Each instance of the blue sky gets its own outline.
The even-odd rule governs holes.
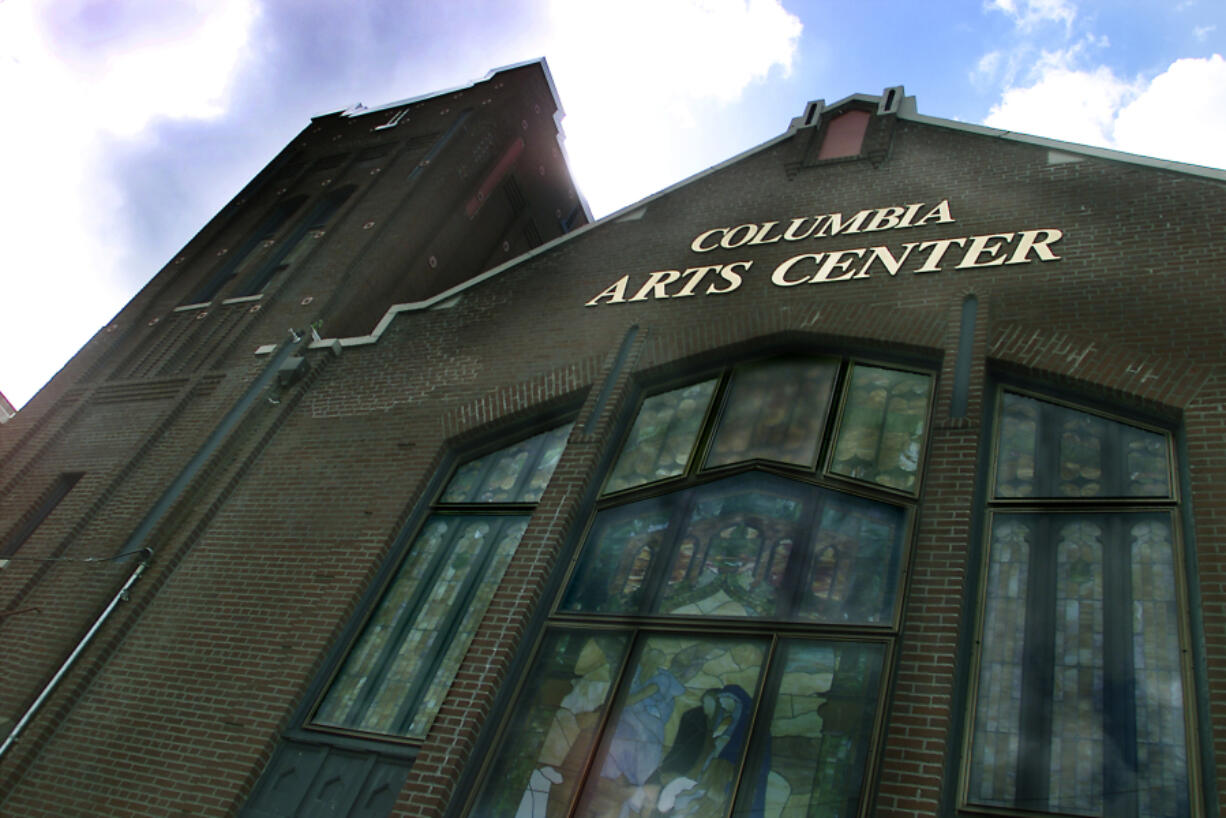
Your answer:
[[[578,185],[599,217],[783,132],[809,99],[833,100],[902,83],[925,114],[1226,168],[1226,6],[1221,0],[859,0],[858,4],[791,0],[506,0],[377,0],[0,0],[0,98],[7,126],[0,130],[0,277],[0,390],[20,407],[314,115],[362,102],[371,106],[468,83],[501,66],[545,55],[565,108],[566,148]]]

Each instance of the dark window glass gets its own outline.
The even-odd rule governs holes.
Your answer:
[[[245,239],[235,252],[229,253],[223,262],[203,285],[191,297],[188,303],[199,303],[211,301],[227,282],[249,267],[254,251],[263,243],[272,239],[305,201],[307,197],[299,195],[287,199],[277,204]]]
[[[295,228],[268,257],[241,285],[235,295],[239,297],[259,294],[276,273],[287,268],[310,252],[335,214],[356,189],[352,184],[329,192],[317,201]]]

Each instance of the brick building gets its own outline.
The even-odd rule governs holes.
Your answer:
[[[18,816],[713,816],[995,815],[1218,816],[1226,743],[1226,497],[1223,242],[1226,173],[929,118],[898,88],[809,106],[779,137],[594,224],[569,179],[557,134],[558,103],[543,63],[527,63],[451,93],[317,118],[0,432],[0,632],[5,682],[0,688],[0,814]]]

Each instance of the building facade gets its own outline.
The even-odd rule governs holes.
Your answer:
[[[0,814],[19,816],[841,816],[1018,815],[1219,816],[1226,745],[1226,567],[1218,518],[1226,514],[1223,238],[1224,173],[924,117],[900,88],[807,106],[780,137],[593,224],[564,167],[552,83],[539,61],[430,98],[318,117],[0,432],[0,632],[6,683],[0,690]]]

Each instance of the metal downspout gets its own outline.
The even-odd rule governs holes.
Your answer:
[[[20,734],[52,693],[118,605],[127,599],[131,588],[145,570],[154,555],[152,549],[146,548],[141,550],[142,558],[129,577],[74,649],[12,729],[0,748],[0,759],[15,744]]]

